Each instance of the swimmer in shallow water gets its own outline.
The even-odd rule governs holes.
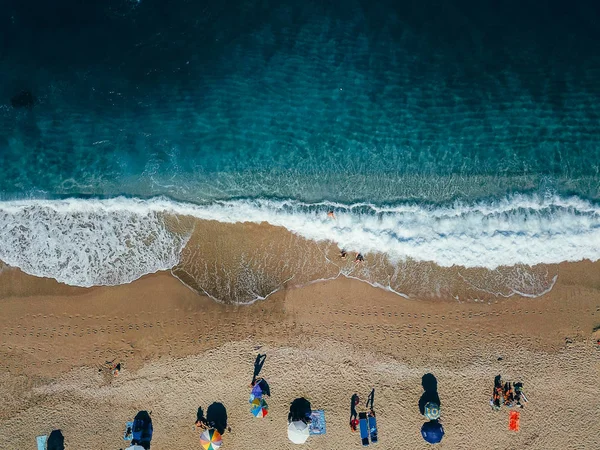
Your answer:
[[[331,211],[328,211],[327,216],[330,218],[335,219],[335,215],[333,210],[329,210]]]
[[[360,253],[358,253],[357,252],[356,257],[354,262],[356,263],[360,263],[364,262],[364,256]]]
[[[347,253],[343,248],[340,252],[340,258],[345,260],[347,256]]]

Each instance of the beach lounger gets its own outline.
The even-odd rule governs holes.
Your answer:
[[[48,436],[47,435],[43,435],[41,436],[37,436],[36,438],[37,446],[37,450],[46,450],[46,445],[48,438]]]
[[[361,441],[363,446],[368,446],[369,444],[369,430],[367,418],[367,413],[363,412],[359,412],[359,426]]]

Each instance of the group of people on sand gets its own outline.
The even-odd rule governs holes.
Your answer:
[[[501,375],[497,375],[494,380],[494,386],[492,398],[490,400],[490,404],[494,410],[499,410],[502,405],[506,406],[510,408],[515,406],[523,408],[525,403],[528,401],[523,391],[523,382],[517,382],[513,383],[509,382],[502,382]]]
[[[304,398],[297,398],[291,403],[288,418],[288,437],[292,443],[303,444],[312,434],[325,434],[324,411],[316,411],[317,415],[312,410],[310,402]],[[419,410],[427,419],[420,431],[425,441],[431,444],[440,443],[445,433],[440,421],[440,400],[437,391],[437,379],[431,374],[427,374],[421,379],[424,391],[419,401]],[[226,431],[232,432],[227,422],[227,412],[223,403],[215,402],[208,407],[206,417],[202,407],[198,408],[195,426],[201,430],[200,439],[202,447],[206,449],[219,449],[223,443],[222,436]],[[374,388],[369,395],[364,411],[357,412],[360,402],[358,394],[352,394],[350,412],[350,430],[359,431],[362,445],[366,446],[379,442],[374,404]],[[494,389],[490,403],[495,410],[499,410],[502,405],[509,407],[517,406],[522,408],[527,399],[523,391],[523,382],[503,382],[499,374],[494,379]],[[133,422],[129,422],[124,438],[131,440],[131,446],[125,450],[149,450],[153,433],[152,420],[148,411],[139,411]],[[268,407],[263,397],[271,397],[270,387],[266,380],[259,375],[267,355],[258,354],[255,361],[253,378],[250,385],[252,389],[250,397],[251,411],[256,417],[265,417]],[[516,420],[516,425],[508,428],[518,431],[518,412],[512,411],[516,418],[511,417],[511,423]],[[117,365],[114,361],[106,363],[113,368]],[[316,416],[319,424],[313,427]],[[55,448],[63,450],[64,446]]]
[[[304,398],[298,398],[291,402],[288,418],[288,438],[295,443],[304,443],[310,435],[325,433],[325,421],[324,410],[312,411],[310,401]],[[419,400],[419,411],[427,420],[423,425],[421,431],[422,437],[428,442],[433,444],[442,441],[444,430],[440,422],[440,400],[437,390],[437,379],[429,373],[422,377],[423,394]],[[203,407],[198,407],[195,424],[196,428],[201,432],[200,439],[203,447],[209,449],[218,449],[222,444],[222,435],[227,431],[231,432],[227,419],[227,410],[221,402],[214,402],[207,408],[205,416]],[[350,431],[359,431],[363,447],[378,442],[377,422],[373,404],[375,390],[373,388],[362,411],[358,411],[360,400],[358,394],[352,394],[350,410]],[[258,353],[254,363],[254,372],[250,386],[250,412],[256,417],[265,417],[269,411],[265,398],[271,396],[270,386],[264,378],[259,376],[267,355]],[[494,410],[499,410],[503,405],[509,408],[516,407],[522,408],[527,401],[522,382],[503,382],[500,374],[494,378],[494,387],[490,404]],[[131,446],[125,450],[149,450],[153,432],[151,412],[140,411],[132,422],[128,422],[124,438],[131,441]],[[105,366],[116,377],[122,365],[114,360],[106,362]],[[511,421],[516,421],[516,425],[508,428],[518,431],[518,412],[511,409]]]
[[[357,252],[355,257],[354,262],[358,264],[364,262],[364,256],[360,253]],[[344,260],[347,258],[347,254],[346,250],[342,249],[340,252],[340,258]]]
[[[362,253],[358,252],[356,252],[354,261],[356,264],[364,262],[365,259]],[[340,253],[340,257],[342,260],[346,260],[348,255],[346,250],[341,248]],[[335,214],[333,210],[329,210],[327,214],[328,218],[335,219]]]

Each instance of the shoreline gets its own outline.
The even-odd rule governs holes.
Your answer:
[[[265,297],[283,287],[302,286],[317,280],[334,278],[344,274],[410,297],[447,297],[508,296],[518,293],[528,296],[538,296],[552,287],[560,261],[594,260],[600,252],[598,236],[598,207],[582,199],[515,195],[492,203],[454,204],[444,207],[405,204],[387,208],[356,205],[301,204],[293,201],[241,200],[199,206],[173,203],[167,199],[69,199],[51,202],[0,202],[0,235],[4,240],[0,260],[33,275],[50,277],[74,286],[112,286],[129,283],[147,274],[169,269],[190,288],[226,303],[248,303]],[[364,264],[353,264],[355,254],[364,256]],[[349,258],[339,258],[343,250]]]

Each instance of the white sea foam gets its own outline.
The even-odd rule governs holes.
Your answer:
[[[87,287],[95,285],[116,285],[130,282],[146,274],[171,268],[178,262],[180,253],[187,238],[168,231],[160,214],[150,209],[144,211],[140,208],[129,210],[127,201],[115,200],[106,202],[93,200],[68,200],[55,202],[43,201],[11,202],[0,202],[0,260],[33,275],[53,278],[67,284]]]
[[[69,284],[81,286],[122,284],[129,282],[145,274],[172,267],[177,263],[186,238],[169,231],[163,221],[164,215],[192,216],[201,219],[231,223],[242,222],[266,223],[284,227],[306,238],[319,241],[330,240],[345,248],[364,252],[385,252],[394,260],[410,258],[420,261],[432,261],[442,266],[486,267],[491,269],[518,264],[530,265],[587,259],[595,261],[600,257],[600,207],[579,198],[542,197],[517,195],[500,201],[467,205],[459,203],[442,207],[409,204],[390,207],[377,207],[366,204],[307,204],[294,201],[264,200],[233,200],[201,205],[176,202],[165,198],[145,200],[131,198],[5,201],[0,203],[0,260],[34,275],[50,277]],[[335,209],[335,219],[329,218],[326,211]]]

